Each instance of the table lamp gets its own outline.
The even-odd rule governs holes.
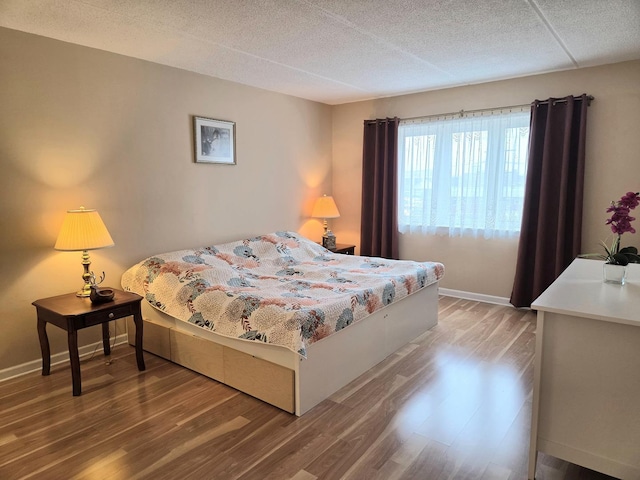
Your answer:
[[[328,228],[328,224],[327,219],[332,218],[338,218],[340,215],[335,202],[332,196],[327,196],[326,194],[316,200],[312,213],[313,218],[324,218],[324,231],[322,245],[326,248],[332,250],[336,248],[336,236]]]
[[[91,263],[88,251],[113,246],[114,243],[106,227],[99,214],[96,210],[81,208],[78,210],[68,210],[65,217],[54,248],[61,251],[82,251],[82,263],[84,270],[82,277],[84,281],[84,285],[82,289],[75,294],[80,297],[89,297],[92,274],[89,269]]]

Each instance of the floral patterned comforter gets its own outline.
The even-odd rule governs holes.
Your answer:
[[[440,279],[444,274],[444,265],[433,262],[396,261],[378,258],[334,254],[312,241],[291,232],[278,232],[240,241],[197,249],[173,252],[150,257],[127,270],[122,277],[122,285],[125,290],[141,294],[153,306],[171,316],[226,336],[282,345],[305,357],[307,346]]]

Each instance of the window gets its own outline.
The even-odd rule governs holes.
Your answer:
[[[521,225],[527,162],[530,115],[528,111],[507,112],[484,112],[460,118],[428,118],[418,121],[402,121],[399,127],[398,150],[399,185],[398,218],[400,231],[448,234],[452,236],[466,235],[490,237],[501,236],[518,236]]]

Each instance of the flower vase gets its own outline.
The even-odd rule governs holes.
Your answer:
[[[603,278],[605,283],[608,283],[620,285],[625,285],[627,267],[626,266],[604,263],[603,268]]]

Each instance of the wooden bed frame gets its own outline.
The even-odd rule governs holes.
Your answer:
[[[155,309],[143,300],[144,333],[143,348],[149,352],[205,375],[289,412],[300,416],[412,340],[437,324],[438,302],[438,283],[436,282],[388,306],[336,333],[307,347],[307,360],[284,347],[222,336],[183,321],[177,320]],[[132,319],[127,319],[128,342],[135,345],[135,330]]]

